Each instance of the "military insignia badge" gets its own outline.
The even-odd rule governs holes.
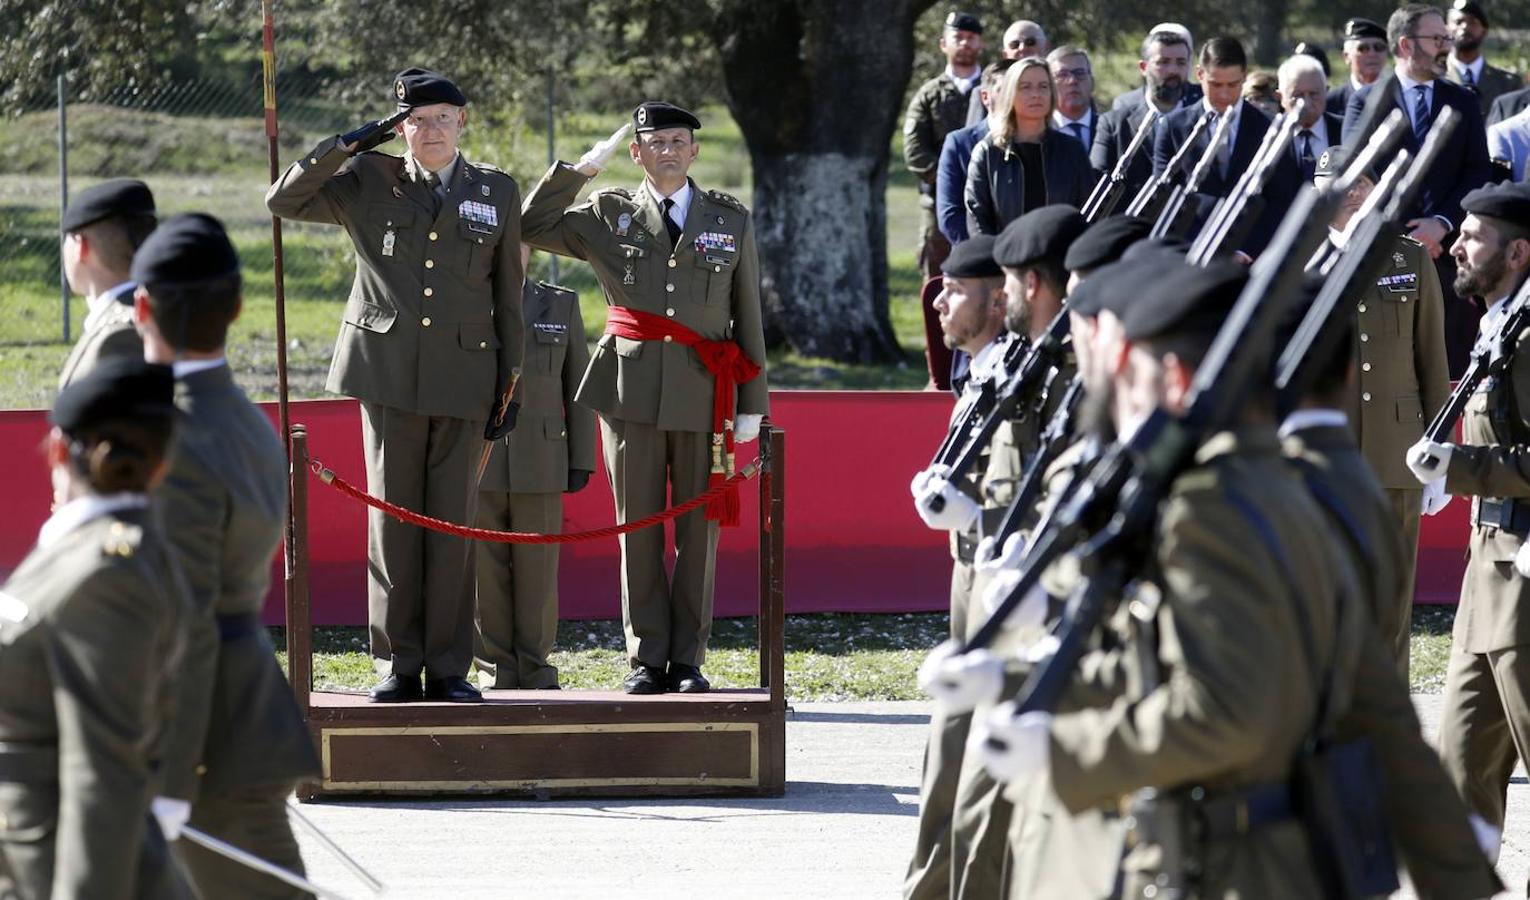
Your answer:
[[[628,235],[632,222],[632,216],[628,213],[624,212],[619,215],[617,222],[617,235],[623,237]]]
[[[640,125],[645,125],[648,118],[648,113],[646,108],[639,107],[636,116],[637,123]]]
[[[470,230],[479,233],[489,233],[498,225],[497,216],[497,208],[492,205],[471,201],[463,201],[459,206],[459,219],[467,223]]]
[[[696,251],[700,253],[717,250],[731,253],[736,251],[736,240],[734,235],[716,232],[704,232],[695,239],[694,246]]]
[[[1416,292],[1418,285],[1418,276],[1414,273],[1405,273],[1397,275],[1384,276],[1377,281],[1377,286],[1382,288],[1392,293],[1407,293]]]
[[[488,185],[481,185],[480,189],[482,196],[487,197],[490,195],[490,189]]]
[[[1393,261],[1396,268],[1406,268],[1406,260],[1403,254],[1400,252],[1394,252],[1393,257]]]
[[[407,91],[403,79],[396,80],[394,90],[397,98],[401,101],[405,99]]]

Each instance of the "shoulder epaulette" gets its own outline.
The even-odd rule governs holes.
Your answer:
[[[627,200],[632,200],[632,192],[626,188],[614,186],[601,188],[591,193],[590,198],[593,199],[598,196],[604,196],[608,195],[617,196]]]
[[[725,193],[715,190],[708,190],[706,195],[710,198],[724,205],[729,206],[741,212],[748,212],[747,207],[740,201],[734,197]]]
[[[136,553],[143,537],[143,530],[140,526],[119,521],[112,523],[102,541],[102,554],[106,556],[131,557]]]
[[[567,295],[577,296],[577,292],[570,288],[561,285],[546,281],[537,281],[538,286],[550,292]]]

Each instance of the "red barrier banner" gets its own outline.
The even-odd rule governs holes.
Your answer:
[[[954,401],[946,392],[774,391],[771,396],[772,419],[788,435],[786,588],[787,612],[921,612],[947,609],[951,566],[945,534],[926,529],[913,510],[908,486],[913,474],[927,463],[942,434]],[[366,616],[365,506],[314,480],[310,481],[310,578],[314,624],[365,624]],[[7,514],[0,523],[0,573],[9,573],[28,552],[49,512],[50,490],[40,446],[48,427],[43,411],[0,411],[0,496],[5,496]],[[564,619],[613,618],[621,614],[617,539],[563,545],[560,552],[560,614]],[[715,609],[718,616],[752,615],[758,608],[758,483],[750,480],[741,488],[743,527],[723,529],[718,553]],[[1458,499],[1438,516],[1425,519],[1421,530],[1417,602],[1455,603],[1464,565],[1468,504]],[[312,456],[354,484],[365,485],[357,404],[349,399],[293,402],[291,421],[307,426]],[[609,484],[602,470],[582,493],[565,496],[564,531],[584,531],[611,525],[615,519]],[[277,560],[265,610],[266,622],[279,625],[283,616],[281,565]],[[739,447],[740,466],[754,457],[756,443]],[[275,403],[261,405],[275,425]]]

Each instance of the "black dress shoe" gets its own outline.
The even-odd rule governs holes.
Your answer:
[[[441,678],[428,678],[425,683],[425,699],[430,700],[467,703],[482,702],[481,691],[462,676],[450,676]]]
[[[669,667],[669,686],[671,691],[679,693],[703,693],[709,691],[710,685],[698,667],[683,664],[671,663]]]
[[[394,703],[420,701],[423,697],[419,675],[404,676],[394,673],[388,675],[385,679],[372,688],[369,693],[369,701],[379,703]]]
[[[626,693],[642,695],[661,694],[665,692],[665,678],[662,668],[640,664],[633,668],[623,683],[623,687]]]

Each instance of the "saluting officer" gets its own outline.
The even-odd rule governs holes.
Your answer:
[[[303,872],[303,862],[287,818],[286,800],[297,783],[321,774],[315,748],[259,618],[286,516],[287,472],[282,444],[268,421],[235,382],[225,357],[226,333],[243,306],[238,255],[219,221],[208,215],[190,214],[172,217],[149,238],[135,258],[136,316],[148,361],[173,367],[181,428],[166,480],[154,492],[155,508],[170,527],[168,538],[187,579],[193,609],[184,664],[178,669],[178,698],[172,743],[166,755],[166,784],[154,807],[168,836],[174,839],[188,817],[195,827],[292,871]],[[305,893],[184,840],[175,845],[202,897],[297,898]]]
[[[120,357],[104,361],[61,392],[51,414],[45,454],[54,485],[55,511],[39,532],[36,545],[0,590],[0,824],[0,894],[7,897],[176,898],[192,896],[169,856],[163,835],[150,814],[150,799],[159,789],[165,738],[175,710],[174,695],[189,608],[179,568],[149,507],[148,490],[162,476],[174,426],[173,381],[170,369]]]
[[[750,213],[738,200],[716,191],[704,191],[686,176],[700,149],[694,133],[702,125],[692,113],[667,103],[649,101],[635,108],[632,123],[598,144],[575,166],[557,162],[530,193],[523,211],[524,239],[532,246],[589,262],[610,306],[606,326],[575,399],[600,414],[602,445],[620,523],[639,519],[696,496],[733,473],[733,444],[756,438],[768,404],[758,258]],[[623,614],[631,672],[623,684],[628,693],[701,692],[710,687],[701,670],[712,620],[714,568],[719,522],[737,523],[721,503],[674,520],[676,556],[672,580],[665,572],[663,527],[639,530],[621,537]],[[572,205],[580,189],[602,168],[633,125],[636,133],[627,150],[646,178],[635,190],[608,188],[594,192],[584,204]]]
[[[60,223],[63,234],[63,266],[70,289],[86,298],[88,311],[79,336],[60,373],[59,389],[78,379],[105,358],[142,359],[142,344],[132,323],[133,285],[129,272],[134,253],[157,224],[154,197],[146,184],[135,179],[112,179],[82,190],[66,209]]]
[[[356,250],[357,276],[346,307],[326,388],[361,400],[363,439],[370,494],[433,517],[464,523],[476,485],[471,483],[483,439],[499,440],[515,425],[516,402],[498,419],[499,405],[522,358],[520,192],[514,179],[491,166],[468,162],[457,150],[467,119],[466,96],[439,73],[410,67],[391,86],[399,113],[319,144],[289,168],[267,193],[267,207],[284,218],[338,224],[346,229]],[[369,619],[374,666],[385,676],[370,695],[378,703],[420,700],[423,669],[426,699],[473,702],[481,695],[465,678],[473,659],[474,615],[473,547],[464,540],[415,527],[371,509],[368,521]],[[408,149],[403,158],[369,151],[396,133],[402,134]]]
[[[595,467],[595,414],[574,400],[575,390],[590,360],[577,294],[556,284],[526,281],[522,306],[528,340],[518,392],[520,400],[519,428],[495,445],[479,491],[478,527],[548,534],[562,530],[564,493],[577,493],[587,485]],[[547,661],[556,637],[558,617],[558,545],[486,543],[477,549],[477,665],[481,680],[496,689],[545,689],[558,687],[558,670]],[[530,249],[523,244],[523,269]]]

